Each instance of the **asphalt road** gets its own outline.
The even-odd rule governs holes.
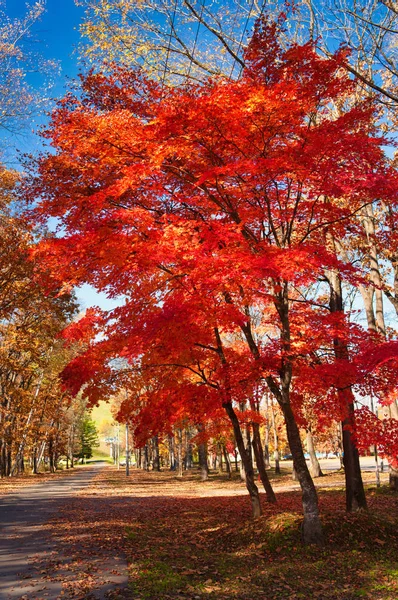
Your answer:
[[[55,542],[51,538],[46,525],[52,518],[56,517],[60,509],[83,488],[88,485],[98,471],[104,464],[100,463],[74,472],[70,475],[57,480],[38,483],[22,488],[16,493],[7,494],[0,499],[0,600],[51,600],[69,597],[64,585],[65,580],[74,576],[68,567],[69,557],[59,553]],[[105,599],[112,590],[127,586],[127,565],[123,556],[97,556],[98,583],[94,580],[90,594],[75,596],[80,598]],[[51,567],[56,564],[56,569]]]
[[[330,458],[326,459],[319,459],[320,464],[323,471],[338,471],[340,467],[340,460],[337,458]],[[376,465],[374,457],[360,457],[361,470],[365,472],[367,471],[371,472],[375,472],[376,468]],[[283,460],[280,462],[281,466],[285,465],[292,468],[292,461],[290,460],[287,461]],[[389,468],[388,463],[385,459],[383,462],[384,466],[384,472],[388,473]],[[379,459],[379,471],[380,469],[382,461]],[[307,464],[309,464],[309,460],[307,460]]]

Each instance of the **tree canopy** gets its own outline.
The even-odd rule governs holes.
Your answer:
[[[285,47],[280,42],[281,23],[260,19],[245,53],[245,67],[239,80],[216,76],[203,83],[173,87],[147,78],[142,72],[118,67],[108,75],[92,72],[82,79],[82,97],[67,96],[59,105],[45,134],[55,151],[41,158],[27,194],[40,201],[33,211],[35,219],[57,218],[63,237],[46,238],[39,246],[40,255],[61,284],[74,285],[88,282],[111,297],[124,296],[125,303],[108,314],[90,310],[84,321],[67,330],[66,337],[93,339],[86,353],[72,361],[63,374],[74,393],[85,383],[85,394],[94,402],[124,384],[138,400],[134,408],[151,411],[153,420],[160,409],[160,422],[175,409],[170,399],[194,405],[198,417],[210,407],[224,407],[239,438],[238,420],[232,404],[242,398],[254,398],[257,385],[268,388],[282,408],[296,468],[303,492],[305,538],[310,541],[320,537],[316,495],[304,458],[298,428],[308,396],[321,421],[342,420],[345,425],[345,454],[351,452],[353,438],[361,432],[355,426],[352,389],[366,385],[387,400],[394,385],[388,368],[396,359],[396,346],[352,323],[341,302],[341,285],[358,286],[367,280],[360,261],[352,260],[343,249],[365,235],[359,217],[368,206],[381,204],[396,212],[396,173],[382,151],[385,140],[376,129],[376,105],[369,99],[353,103],[357,85],[343,68],[348,55],[343,48],[330,57],[320,57],[313,42]],[[396,453],[394,433],[384,432],[389,453]],[[118,356],[127,361],[128,369],[114,368]],[[372,420],[367,420],[367,429],[379,432]],[[375,374],[381,362],[385,365],[380,378]],[[385,358],[371,362],[379,351]],[[314,376],[320,384],[314,392]]]

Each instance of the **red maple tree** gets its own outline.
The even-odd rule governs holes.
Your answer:
[[[312,44],[284,49],[277,43],[278,26],[259,21],[245,57],[247,66],[238,82],[215,77],[203,85],[168,88],[146,79],[142,74],[117,69],[109,76],[92,73],[82,79],[82,98],[67,96],[55,112],[46,135],[56,151],[41,158],[28,194],[41,199],[34,211],[36,218],[58,218],[63,237],[48,239],[40,248],[49,265],[69,284],[90,283],[111,297],[124,296],[124,304],[100,319],[103,338],[92,345],[84,358],[75,360],[66,373],[71,380],[94,383],[87,393],[107,393],[114,384],[112,362],[117,356],[144,372],[164,372],[165,400],[172,389],[188,399],[193,383],[206,400],[206,405],[222,405],[231,420],[239,447],[239,420],[233,405],[242,398],[251,399],[259,382],[268,387],[283,411],[295,468],[303,493],[304,541],[319,543],[322,539],[316,491],[305,461],[299,433],[300,395],[291,393],[320,364],[335,371],[339,400],[331,405],[331,415],[346,420],[346,453],[352,446],[352,392],[345,389],[356,383],[340,369],[341,361],[349,362],[350,333],[339,305],[332,311],[324,282],[334,277],[354,283],[360,275],[336,253],[334,240],[345,241],[356,232],[355,215],[377,197],[393,204],[396,200],[396,174],[386,163],[374,123],[375,111],[370,100],[346,109],[345,102],[356,86],[343,72],[344,50],[327,59],[318,56]],[[260,513],[258,490],[246,464],[254,515]]]

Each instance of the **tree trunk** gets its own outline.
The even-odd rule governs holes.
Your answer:
[[[37,455],[37,446],[35,446],[33,453],[32,469],[32,473],[34,474],[38,474],[38,470]]]
[[[252,423],[253,431],[253,448],[255,456],[257,466],[262,484],[266,493],[266,497],[268,502],[272,503],[276,503],[276,497],[270,482],[266,471],[260,434],[260,427],[258,423]]]
[[[367,257],[371,268],[370,269],[369,276],[372,283],[366,287],[363,285],[359,287],[364,303],[367,319],[368,329],[372,331],[376,331],[386,339],[386,329],[384,316],[383,299],[383,285],[379,262],[377,247],[375,243],[375,223],[373,206],[370,205],[365,208],[362,216],[367,238],[369,248]],[[398,273],[396,257],[391,257],[394,276],[394,286],[395,296],[391,290],[384,290],[394,307],[398,316],[398,299],[397,295],[398,287]],[[389,408],[390,418],[394,418],[398,420],[398,407],[397,402],[395,399]],[[398,489],[398,482],[393,483],[397,476],[390,469],[390,486],[394,489]],[[374,306],[373,299],[375,296],[376,301]]]
[[[268,416],[268,397],[267,395],[267,400],[266,415],[267,415],[265,431],[264,450],[264,461],[265,469],[269,469],[270,467],[270,459],[269,446],[270,428],[270,424]]]
[[[349,512],[367,508],[366,500],[361,473],[358,451],[353,442],[352,433],[355,429],[354,408],[354,397],[351,388],[342,390],[338,390],[339,406],[346,406],[346,416],[342,423],[342,427],[343,431],[342,436],[344,454],[343,459],[345,471],[346,491],[346,507]],[[331,313],[344,313],[341,282],[339,274],[336,270],[329,273],[330,295],[330,307]],[[349,352],[346,342],[337,335],[333,340],[334,352],[337,360],[349,358]]]
[[[256,518],[262,514],[258,489],[255,483],[253,467],[249,454],[246,450],[240,426],[239,421],[231,403],[228,402],[223,405],[232,424],[233,429],[237,445],[245,471],[245,483],[250,496],[252,507],[252,515]]]
[[[249,457],[249,459],[253,468],[253,457],[252,446],[251,435],[250,426],[247,424],[245,428],[245,436],[244,440],[245,440],[246,451]]]
[[[182,478],[183,476],[183,465],[182,454],[183,434],[182,429],[179,429],[178,432],[178,474],[177,476]]]
[[[140,450],[140,468],[143,470],[145,470],[146,465],[145,462],[145,451],[143,446]]]
[[[222,474],[224,470],[223,459],[223,452],[220,444],[218,444],[217,447],[217,453],[219,464],[219,472]]]
[[[239,471],[238,460],[238,453],[236,449],[234,451],[234,460],[235,468],[235,472],[237,472]],[[235,441],[236,443],[236,440]]]
[[[388,406],[390,417],[391,418],[398,420],[398,405],[396,400],[393,400],[391,404]]]
[[[376,234],[374,209],[372,205],[368,204],[363,209],[361,214],[362,222],[367,238],[367,252],[366,261],[369,265],[369,276],[370,282],[366,287],[360,284],[359,289],[363,299],[368,327],[369,330],[376,331],[385,338],[386,332],[383,303],[383,293],[382,289],[383,285],[379,262],[377,247],[375,241]]]
[[[271,405],[271,414],[272,424],[274,443],[274,450],[275,470],[275,474],[281,474],[280,464],[279,457],[279,444],[278,433],[276,428],[276,424],[274,410],[272,403]]]
[[[146,443],[144,449],[144,450],[145,470],[149,471],[149,452],[148,443]],[[126,457],[126,462],[127,464],[128,457]]]
[[[394,490],[396,492],[398,492],[398,468],[393,468],[390,464],[389,478],[389,482],[390,488]]]
[[[241,460],[239,466],[239,472],[241,481],[245,482],[246,480],[246,475],[244,466],[244,462],[241,456]]]
[[[185,469],[187,470],[192,468],[193,464],[192,450],[191,437],[191,433],[189,429],[187,428],[185,432],[185,446],[186,444],[185,452]]]
[[[6,463],[6,474],[7,476],[11,476],[12,472],[12,445],[11,441],[8,441],[7,444]]]
[[[207,481],[208,479],[209,474],[208,463],[208,459],[207,444],[203,442],[198,445],[199,465],[200,467],[201,481]]]
[[[348,408],[350,415],[342,422],[343,432],[343,461],[345,473],[346,491],[346,507],[348,512],[353,512],[367,508],[367,503],[361,473],[358,451],[352,440],[352,433],[353,403]]]
[[[323,476],[322,470],[321,469],[320,464],[316,455],[313,438],[311,431],[308,428],[306,431],[306,438],[307,450],[310,456],[310,467],[311,477],[315,478]]]
[[[224,443],[222,446],[222,450],[224,458],[226,464],[226,468],[228,476],[228,480],[232,478],[232,474],[230,461],[229,456]]]
[[[217,468],[217,454],[213,451],[211,452],[210,459],[210,466],[211,470],[216,470]]]
[[[343,391],[339,391],[339,396],[343,395],[343,402],[346,402],[348,413],[347,418],[342,422],[343,434],[343,449],[344,451],[343,460],[345,472],[346,490],[346,507],[348,512],[354,512],[360,510],[367,509],[367,503],[362,478],[358,451],[352,440],[352,435],[354,415],[354,410],[353,395],[351,389]],[[350,400],[346,399],[349,394]]]
[[[160,471],[160,463],[159,448],[159,444],[158,437],[156,434],[153,439],[153,470]]]
[[[280,461],[279,451],[277,448],[274,453],[275,470],[275,474],[281,474]]]
[[[25,470],[25,462],[24,457],[25,456],[21,455],[18,462],[18,474],[24,474]]]
[[[174,440],[174,436],[170,435],[168,439],[169,455],[169,461],[170,465],[169,466],[170,470],[175,470],[176,466],[175,461],[175,455]]]
[[[302,539],[305,544],[312,544],[323,545],[323,533],[319,513],[317,493],[306,463],[301,442],[299,430],[290,404],[284,401],[281,406],[284,415],[289,445],[293,458],[294,467],[301,487],[304,518],[302,529]]]
[[[6,466],[5,468],[6,462],[6,445],[3,437],[0,442],[0,474],[1,478],[2,478],[6,476]]]
[[[342,423],[340,422],[338,423],[337,424],[337,430],[338,450],[338,455],[340,463],[340,469],[344,468],[343,458],[343,454],[342,429]]]
[[[49,440],[49,458],[50,472],[53,473],[55,472],[54,450],[54,445],[53,438],[52,435]]]
[[[71,427],[70,442],[70,456],[71,468],[74,468],[74,455],[75,435],[75,427],[73,423]]]
[[[244,466],[245,472],[245,482],[250,496],[252,507],[252,514],[255,518],[261,516],[261,507],[258,489],[254,480],[254,476],[253,465],[251,459],[251,450],[249,445],[247,453],[242,434],[238,418],[233,408],[230,393],[230,387],[228,369],[226,369],[225,388],[225,400],[223,406],[232,424],[235,438],[239,452],[241,456],[241,461]],[[225,368],[228,365],[224,353],[220,334],[217,326],[214,330],[217,343],[217,347],[221,362]]]

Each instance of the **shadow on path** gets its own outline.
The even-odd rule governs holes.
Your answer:
[[[47,523],[58,516],[76,497],[78,492],[88,485],[99,470],[107,465],[99,463],[74,472],[70,475],[54,481],[47,481],[24,487],[19,491],[0,498],[0,600],[28,600],[70,598],[89,598],[101,600],[114,596],[116,590],[127,586],[127,565],[124,557],[101,547],[94,546],[86,550],[86,561],[74,564],[66,544],[62,549],[51,534],[51,526]],[[93,520],[97,519],[96,510],[101,511],[101,506],[92,504]]]

